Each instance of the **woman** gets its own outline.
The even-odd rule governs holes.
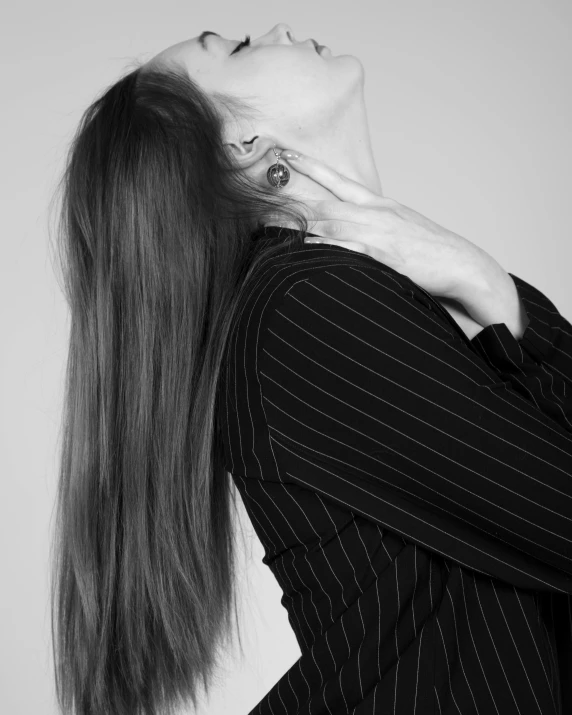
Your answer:
[[[279,585],[302,655],[250,713],[322,714],[563,713],[572,706],[572,616],[572,327],[546,296],[473,244],[382,195],[370,145],[359,61],[295,40],[289,26],[280,24],[254,42],[229,40],[209,32],[169,48],[113,84],[86,112],[71,148],[63,183],[61,254],[72,317],[54,559],[53,624],[57,691],[61,710],[85,715],[172,712],[213,682],[218,653],[229,643],[234,599],[233,483],[239,491]]]

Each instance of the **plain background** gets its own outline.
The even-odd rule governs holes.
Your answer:
[[[312,37],[335,53],[358,55],[366,71],[366,97],[374,150],[384,193],[485,248],[506,269],[543,290],[567,319],[572,320],[571,258],[572,128],[572,5],[569,0],[423,0],[333,2],[329,0],[274,2],[107,0],[10,3],[3,13],[0,48],[2,60],[1,163],[1,390],[2,420],[0,513],[2,580],[0,591],[0,710],[11,715],[55,715],[48,604],[48,553],[56,480],[57,450],[69,313],[55,278],[48,250],[48,208],[71,135],[86,107],[103,88],[115,81],[133,58],[147,59],[167,46],[210,29],[237,41],[249,32],[255,39],[280,21],[290,24],[297,42]],[[199,713],[245,715],[301,655],[280,602],[281,593],[269,570],[260,562],[264,552],[245,515],[248,545],[243,557],[242,612],[245,658],[229,653],[220,670],[220,683]]]

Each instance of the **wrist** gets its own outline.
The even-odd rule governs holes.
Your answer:
[[[454,234],[455,255],[450,259],[453,267],[453,273],[450,284],[450,289],[444,295],[448,298],[462,303],[476,291],[480,293],[489,290],[495,261],[491,256],[478,246],[458,235]]]
[[[478,258],[472,263],[471,270],[465,272],[463,279],[459,281],[457,289],[457,299],[463,306],[470,316],[483,327],[493,324],[504,323],[517,340],[521,338],[528,324],[529,320],[516,286],[512,278],[494,258],[481,249],[478,249]]]

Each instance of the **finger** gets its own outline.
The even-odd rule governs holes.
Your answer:
[[[371,240],[372,234],[382,234],[386,231],[391,231],[394,223],[390,208],[380,208],[364,207],[348,202],[340,201],[306,200],[302,209],[308,222],[308,232],[313,233],[322,232],[318,235],[323,235],[344,240],[356,240],[356,236],[360,236],[359,240],[363,241],[366,235]]]
[[[374,208],[369,206],[362,206],[353,202],[346,201],[320,200],[305,199],[303,211],[309,220],[334,220],[365,225],[371,225],[373,221],[379,222],[383,207]]]
[[[367,254],[368,250],[366,246],[357,242],[353,241],[346,241],[331,239],[317,239],[309,237],[305,239],[305,243],[317,244],[332,245],[337,245],[360,253]]]
[[[365,224],[346,222],[334,219],[326,219],[309,222],[308,233],[318,237],[330,239],[337,240],[341,242],[350,242],[355,241],[363,243],[368,243],[371,239],[371,228]],[[382,241],[381,236],[376,239],[378,244]]]
[[[350,201],[359,205],[376,204],[383,205],[385,199],[361,184],[340,173],[321,161],[309,156],[288,150],[283,150],[280,156],[298,171],[306,175],[329,190],[336,196],[344,201]]]

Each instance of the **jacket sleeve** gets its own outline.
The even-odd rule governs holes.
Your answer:
[[[572,452],[569,325],[546,299],[531,309],[530,323],[520,342],[515,340],[504,323],[486,327],[472,342],[465,339],[398,273],[370,260],[332,263],[292,285],[268,317],[257,357],[260,385],[271,443],[283,478],[318,492],[412,541],[464,566],[520,587],[572,594]],[[527,299],[541,298],[517,278]]]
[[[503,380],[510,382],[515,391],[529,400],[540,410],[559,424],[564,429],[572,433],[572,326],[559,312],[555,306],[541,291],[515,275],[511,275],[528,316],[529,322],[521,339],[517,341],[504,323],[489,325],[474,337],[471,341],[475,349]]]

